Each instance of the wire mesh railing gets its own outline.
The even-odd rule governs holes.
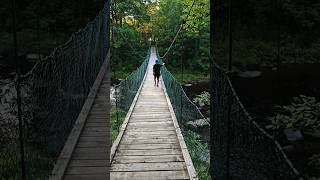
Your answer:
[[[212,178],[219,179],[248,179],[271,180],[289,180],[302,179],[298,171],[295,169],[277,141],[273,139],[271,135],[264,131],[248,114],[239,100],[225,71],[221,69],[218,65],[214,64],[212,72],[213,72],[213,82],[212,86],[213,90],[213,112],[211,112],[211,154],[212,158],[211,164]]]
[[[116,84],[115,89],[116,105],[123,110],[127,112],[129,109],[140,86],[144,78],[149,63],[150,55],[150,49],[141,66],[134,71],[117,85]]]
[[[24,127],[25,161],[27,175],[27,179],[47,179],[51,172],[54,162],[62,149],[85,100],[107,54],[109,46],[108,18],[109,10],[108,1],[98,16],[83,29],[73,34],[69,40],[64,44],[54,49],[51,55],[36,63],[32,70],[22,77],[22,102]],[[1,135],[0,158],[0,179],[21,179],[21,174],[20,166],[21,166],[18,142],[18,135],[17,131],[18,127],[16,115],[16,102],[11,102],[5,108],[6,116],[1,116],[1,120],[0,129]],[[14,82],[6,85],[10,89],[14,89]],[[3,93],[1,99],[8,94]]]
[[[208,178],[207,172],[198,172],[204,170],[199,167],[204,167],[205,169],[209,167],[209,162],[210,156],[209,149],[206,142],[201,142],[199,135],[195,133],[195,129],[188,125],[188,123],[198,121],[200,126],[209,124],[209,120],[205,117],[194,103],[188,97],[180,84],[164,65],[161,69],[161,75],[166,88],[166,91],[169,97],[174,111],[180,128],[181,128],[183,136],[195,167],[198,174],[201,173],[205,173],[205,178]],[[157,51],[157,59],[161,60],[161,59]]]

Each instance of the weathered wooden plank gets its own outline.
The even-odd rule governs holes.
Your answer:
[[[109,161],[107,159],[99,160],[101,159],[97,160],[84,160],[74,159],[70,162],[69,167],[100,167],[98,166],[102,167],[106,167],[109,166]]]
[[[142,119],[140,118],[150,119],[154,118],[158,119],[171,118],[171,115],[169,114],[136,114],[131,116],[134,118],[138,118]]]
[[[168,115],[169,113],[169,111],[167,110],[148,110],[145,108],[141,108],[141,110],[137,109],[137,110],[138,111],[133,113],[134,116],[147,115],[153,116],[164,115]]]
[[[90,153],[92,154],[87,153],[83,153],[79,154],[75,153],[73,154],[72,159],[76,159],[78,160],[82,159],[83,160],[105,160],[110,158],[107,157],[109,153],[105,152],[107,153]]]
[[[135,119],[135,120],[130,121],[129,125],[142,126],[154,126],[149,128],[153,129],[151,128],[155,127],[156,128],[158,126],[168,127],[169,126],[174,127],[172,121],[166,120],[157,121],[154,119],[147,120],[143,120],[139,119],[140,120]]]
[[[100,132],[93,132],[85,131],[87,132],[83,132],[81,135],[81,137],[91,136],[92,137],[102,137],[100,136],[105,137],[109,136],[109,133],[104,131]]]
[[[163,131],[129,131],[125,132],[125,135],[167,135],[165,134],[172,135],[176,135],[176,134],[175,130],[167,130]]]
[[[148,128],[126,128],[130,131],[128,132],[159,132],[172,131],[176,129],[173,128],[156,128],[152,129]]]
[[[90,174],[95,175],[106,175],[107,173],[108,168],[106,167],[69,167],[67,171],[66,170],[66,175],[92,175]]]
[[[143,125],[158,126],[160,125],[161,126],[173,126],[173,122],[171,121],[166,121],[150,122],[131,122],[130,120],[129,125],[134,125],[138,126]]]
[[[171,171],[182,170],[186,168],[184,162],[166,162],[162,163],[139,163],[121,164],[113,164],[113,165],[109,171],[118,172],[138,171]]]
[[[81,137],[79,141],[80,142],[93,142],[106,143],[108,141],[107,137],[90,137],[84,136],[86,137]]]
[[[162,109],[169,110],[168,106],[166,105],[159,106],[159,105],[152,107],[145,105],[139,105],[139,103],[137,103],[136,108],[141,108],[156,109]]]
[[[153,128],[153,130],[162,129],[173,130],[175,129],[174,126],[173,126],[169,124],[165,125],[167,124],[154,125],[146,123],[144,124],[128,124],[128,128],[130,129],[134,129],[136,128],[144,130],[142,129],[148,129],[152,130]]]
[[[149,127],[137,127],[139,128],[135,127],[129,127],[127,128],[128,130],[133,132],[141,130],[139,131],[144,132],[150,132],[154,131],[152,132],[161,131],[167,131],[176,130],[172,127],[156,127],[152,129]]]
[[[149,105],[154,106],[152,105],[158,106],[156,105],[162,106],[166,104],[166,102],[164,101],[157,101],[159,100],[155,101],[150,99],[148,100],[142,100],[138,102],[138,105]]]
[[[87,122],[86,125],[86,127],[98,127],[109,128],[109,125],[105,122]]]
[[[178,140],[176,139],[123,139],[122,142],[124,144],[156,144],[173,143],[178,143]]]
[[[96,141],[80,141],[77,145],[77,147],[81,148],[90,147],[109,147],[104,143],[103,143]]]
[[[100,128],[102,127],[85,127],[83,131],[84,132],[110,132],[110,129],[106,127]]]
[[[163,135],[165,136],[142,136],[136,137],[128,136],[124,136],[123,140],[124,139],[126,141],[130,141],[137,140],[137,142],[140,140],[148,140],[152,141],[157,140],[161,140],[165,141],[167,139],[168,141],[169,139],[171,143],[172,141],[176,142],[173,140],[177,140],[177,136],[169,136]]]
[[[96,110],[91,110],[90,113],[90,115],[96,115],[94,114],[101,115],[108,115],[106,111],[106,109],[94,109]]]
[[[132,117],[130,121],[131,122],[135,122],[139,121],[144,122],[167,122],[167,121],[171,122],[173,121],[167,118],[158,118],[160,119],[152,118],[142,118]]]
[[[106,147],[79,147],[75,149],[74,153],[77,154],[90,154],[90,153],[92,154],[97,153],[97,154],[101,153],[105,153],[110,152],[110,149]]]
[[[160,162],[183,162],[184,160],[182,154],[180,155],[162,155],[150,156],[152,155],[146,156],[122,156],[116,155],[114,159],[112,164],[121,163],[136,163],[143,162],[147,163]]]
[[[109,116],[98,116],[90,115],[89,113],[88,120],[93,119],[95,119],[102,120],[102,121],[107,119]]]
[[[154,122],[172,122],[172,120],[168,119],[145,119],[133,118],[129,121],[132,122],[139,122],[143,123]]]
[[[138,149],[140,150],[123,149],[118,149],[117,152],[118,155],[134,156],[155,155],[178,155],[182,154],[180,149],[152,149],[144,150]]]
[[[110,176],[107,175],[107,173],[99,175],[66,175],[64,178],[64,180],[106,180],[110,179]]]
[[[103,119],[105,119],[109,117],[109,115],[107,114],[94,114],[90,113],[90,116],[94,116],[94,118]]]
[[[166,180],[178,179],[182,180],[183,179],[189,179],[188,176],[188,174],[183,170],[179,171],[155,171],[137,172],[112,172],[111,175],[111,179],[114,180],[124,180],[128,179],[133,180],[151,180],[149,179],[155,180],[159,180],[168,179]]]
[[[178,144],[121,144],[119,148],[120,150],[125,149],[134,149],[139,150],[156,149],[180,149],[180,148]]]
[[[143,134],[127,135],[128,134],[124,135],[126,137],[124,138],[131,139],[169,139],[167,138],[172,139],[176,138],[178,137],[174,134],[154,134],[156,135],[148,134]]]

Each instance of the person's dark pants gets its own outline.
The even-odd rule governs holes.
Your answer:
[[[160,74],[154,74],[154,77],[155,85],[157,85],[158,87],[159,83]]]

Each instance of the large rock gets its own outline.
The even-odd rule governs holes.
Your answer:
[[[283,129],[283,132],[289,141],[292,142],[300,140],[303,140],[304,139],[302,134],[300,130],[289,129],[285,129],[284,131]]]
[[[38,60],[43,58],[43,55],[34,53],[30,53],[26,55],[26,59],[30,62],[34,62],[38,61]]]
[[[206,119],[200,119],[196,120],[187,122],[187,125],[191,126],[196,129],[198,128],[202,128],[208,126],[209,126],[208,120]]]
[[[115,94],[115,88],[112,86],[111,85],[110,92],[110,97],[111,105],[115,105],[116,101]]]
[[[259,71],[246,71],[244,72],[239,72],[238,75],[239,77],[248,78],[255,78],[261,76],[262,73]]]

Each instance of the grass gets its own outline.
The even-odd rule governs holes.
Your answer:
[[[126,114],[126,112],[120,109],[118,109],[118,121],[117,118],[117,110],[115,106],[112,106],[111,113],[110,112],[110,117],[111,137],[111,143],[113,143],[117,137],[119,132],[119,130],[125,118]]]
[[[194,166],[198,176],[199,180],[209,180],[210,178],[209,172],[210,162],[210,157],[209,148],[207,144],[206,143],[199,141],[200,137],[201,136],[196,133],[191,131],[186,131],[188,132],[184,133],[184,138]]]
[[[39,180],[43,180],[48,179],[49,175],[50,175],[54,165],[54,161],[53,158],[43,152],[40,151],[32,148],[27,148],[25,153],[25,157],[27,177],[28,179]],[[11,147],[10,149],[1,149],[0,156],[0,165],[1,169],[0,174],[0,179],[15,180],[21,179],[21,172],[20,157],[19,150],[20,149]]]

